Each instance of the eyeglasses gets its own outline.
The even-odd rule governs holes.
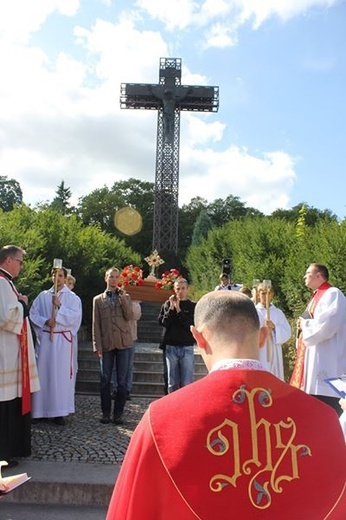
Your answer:
[[[20,266],[22,266],[24,262],[22,262],[24,261],[20,259],[15,257],[11,257],[12,259],[18,262],[19,262]]]

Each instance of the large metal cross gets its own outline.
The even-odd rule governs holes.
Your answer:
[[[178,200],[179,166],[180,111],[217,112],[219,104],[219,87],[181,85],[181,58],[160,58],[159,84],[145,84],[121,83],[121,89],[120,104],[121,108],[158,110],[158,118],[156,164],[154,207],[153,238],[152,249],[156,249],[163,257],[176,256],[178,251]]]

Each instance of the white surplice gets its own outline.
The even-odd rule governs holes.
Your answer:
[[[30,315],[37,337],[37,359],[38,373],[42,390],[33,395],[32,418],[45,418],[63,417],[75,411],[75,376],[77,368],[77,360],[75,343],[82,316],[81,300],[65,286],[58,292],[61,306],[56,312],[56,326],[51,338],[50,329],[44,324],[52,315],[52,299],[54,288],[40,293],[34,301],[30,310]]]
[[[282,344],[288,341],[291,336],[291,328],[283,312],[271,303],[270,308],[270,320],[274,323],[275,327],[271,334],[269,345],[268,342],[260,349],[259,359],[263,367],[279,378],[284,381],[284,372],[282,348]],[[259,302],[256,306],[257,311],[260,317],[261,325],[265,323],[267,312],[266,307]]]
[[[332,387],[324,381],[326,378],[337,377],[346,372],[346,299],[343,293],[334,286],[325,291],[316,305],[313,319],[301,319],[302,335],[306,347],[304,367],[304,383],[303,390],[309,394],[339,397]]]
[[[0,401],[10,401],[22,396],[22,377],[19,335],[22,329],[24,312],[23,306],[19,301],[12,287],[12,282],[2,277],[0,279],[0,382]],[[39,391],[39,381],[37,371],[33,341],[28,320],[26,317],[27,323],[28,357],[30,384],[30,389],[31,393]]]

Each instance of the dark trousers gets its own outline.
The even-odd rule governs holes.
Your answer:
[[[0,402],[0,460],[9,460],[15,457],[27,457],[31,455],[31,417],[30,413],[22,415],[21,406],[22,402],[21,398],[16,398],[9,401]]]
[[[111,382],[113,367],[115,363],[117,376],[117,392],[114,404],[114,410],[113,415],[117,418],[121,417],[125,406],[127,394],[127,377],[129,365],[130,349],[116,349],[102,353],[100,360],[100,383],[101,407],[103,415],[110,416],[111,412]]]

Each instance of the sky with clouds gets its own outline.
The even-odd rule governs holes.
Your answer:
[[[32,205],[53,199],[58,185],[63,180],[73,193],[73,202],[96,189],[130,177],[154,182],[155,172],[157,114],[150,110],[120,110],[120,83],[158,83],[160,57],[182,58],[182,84],[220,86],[220,105],[218,113],[181,113],[179,204],[187,203],[197,195],[210,202],[231,194],[267,214],[278,208],[289,208],[302,201],[320,209],[330,209],[342,219],[346,216],[345,190],[346,142],[345,122],[346,40],[345,34],[346,4],[343,0],[173,0],[13,0],[0,3],[0,174],[20,182],[25,202]]]

